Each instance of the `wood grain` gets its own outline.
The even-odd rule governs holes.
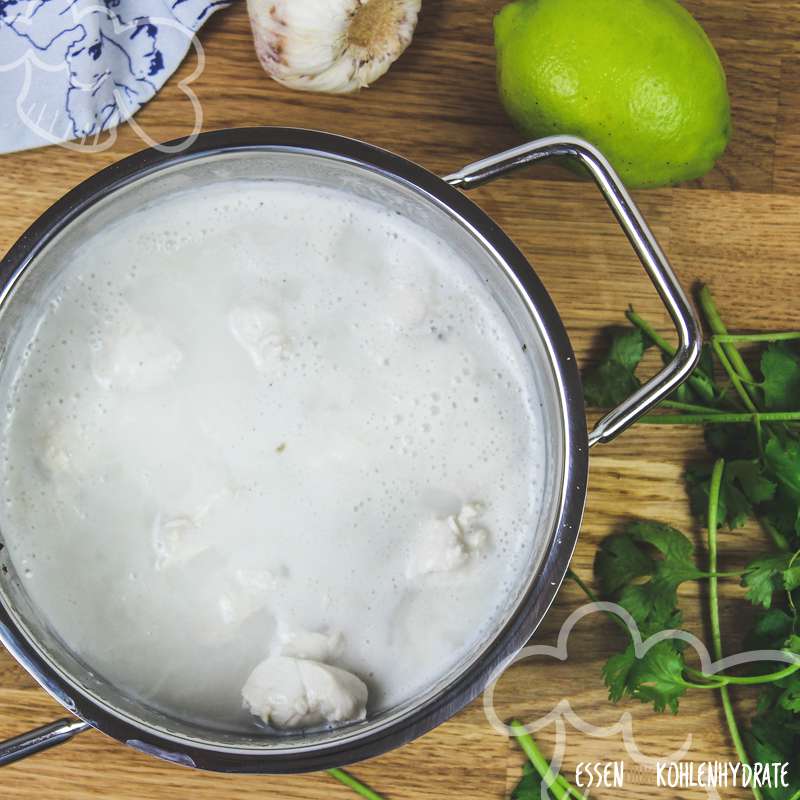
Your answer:
[[[710,283],[732,327],[764,330],[798,325],[800,217],[800,7],[792,0],[691,0],[687,2],[718,47],[728,75],[733,105],[734,135],[729,150],[713,173],[685,187],[638,193],[637,198],[685,284]],[[500,2],[427,0],[412,48],[383,80],[354,99],[291,93],[266,78],[256,63],[243,3],[215,16],[200,35],[208,63],[193,87],[202,102],[205,128],[269,124],[319,128],[369,140],[442,173],[520,141],[501,112],[494,89],[491,16]],[[473,196],[514,238],[536,267],[558,305],[583,364],[597,354],[603,327],[620,321],[629,302],[668,332],[665,314],[595,189],[550,166],[484,187]],[[2,771],[0,798],[74,800],[80,798],[238,800],[259,797],[347,799],[353,795],[326,776],[243,777],[203,774],[157,762],[92,731],[67,745]],[[637,744],[649,756],[667,755],[691,735],[693,760],[733,758],[716,697],[702,693],[688,696],[677,718],[630,704],[618,708],[607,703],[598,668],[617,642],[614,627],[593,616],[575,629],[567,663],[539,659],[515,667],[502,679],[497,696],[500,711],[532,720],[565,696],[594,724],[611,724],[623,710],[631,712]],[[695,429],[639,427],[592,454],[589,503],[573,567],[588,580],[598,541],[631,516],[653,517],[677,525],[693,535],[702,553],[701,532],[693,526],[679,480],[684,463],[703,451]],[[521,754],[487,725],[479,702],[449,722],[406,748],[357,766],[353,771],[390,798],[504,798],[518,776]],[[125,125],[111,150],[87,156],[56,147],[0,157],[0,251],[6,250],[36,216],[75,183],[142,146],[140,139]],[[63,713],[5,653],[0,656],[0,735],[14,735]],[[153,140],[185,136],[192,128],[191,108],[178,83],[195,69],[191,59],[136,119]],[[653,790],[653,778],[627,758],[626,788],[593,792],[596,798],[701,798],[703,791]],[[565,758],[567,775],[579,761],[626,757],[620,738],[596,739],[570,731]],[[724,569],[765,546],[758,530],[720,534]],[[722,610],[725,639],[734,647],[742,630],[745,606],[737,586],[725,584]],[[575,587],[567,585],[535,638],[552,644],[563,619],[582,601]],[[704,636],[701,596],[692,587],[683,591],[688,628]],[[538,736],[548,754],[555,742],[552,727]],[[735,699],[749,709],[744,693]],[[724,797],[747,797],[730,790]]]

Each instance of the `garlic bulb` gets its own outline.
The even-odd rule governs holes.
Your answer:
[[[350,93],[367,86],[383,75],[411,42],[422,0],[248,0],[248,7],[258,56],[266,72],[279,83],[294,89],[331,93]]]

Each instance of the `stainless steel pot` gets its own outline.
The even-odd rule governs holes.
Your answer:
[[[321,132],[280,128],[254,128],[207,132],[182,152],[147,150],[116,163],[78,186],[44,213],[20,238],[0,264],[0,372],[13,360],[13,334],[19,320],[31,309],[68,251],[87,235],[129,209],[182,187],[234,177],[285,178],[339,186],[377,201],[428,226],[466,256],[510,319],[540,390],[550,425],[547,446],[551,481],[538,535],[540,545],[497,630],[422,695],[361,722],[327,731],[283,736],[211,729],[170,716],[137,700],[92,671],[49,627],[27,595],[5,548],[0,553],[0,638],[10,653],[58,702],[75,715],[0,744],[0,764],[8,764],[93,727],[140,750],[177,763],[209,770],[264,773],[316,770],[372,757],[411,740],[451,717],[481,692],[487,681],[515,655],[535,631],[558,591],[575,546],[585,501],[589,446],[609,441],[676,388],[687,377],[700,355],[699,324],[665,257],[626,190],[603,156],[587,142],[563,135],[541,139],[484,159],[442,178],[398,156],[358,141]],[[461,193],[518,168],[552,157],[571,157],[582,163],[597,183],[666,306],[678,332],[679,344],[673,361],[587,433],[579,374],[563,322],[530,264],[497,224]]]

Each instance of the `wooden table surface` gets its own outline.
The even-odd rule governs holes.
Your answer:
[[[727,154],[712,173],[691,185],[636,193],[636,198],[685,285],[709,282],[731,327],[765,330],[798,327],[800,220],[800,6],[792,0],[686,0],[720,52],[732,96],[734,135]],[[200,34],[208,62],[193,86],[202,104],[205,128],[271,124],[318,128],[368,140],[441,173],[520,142],[495,99],[491,18],[501,2],[426,0],[414,44],[384,79],[357,97],[317,96],[287,91],[264,76],[255,58],[243,1],[216,16]],[[600,347],[602,327],[619,322],[628,302],[669,331],[664,313],[634,256],[593,187],[550,167],[518,174],[476,191],[472,197],[508,231],[534,264],[562,314],[581,362],[587,364]],[[284,777],[211,775],[165,764],[91,731],[66,745],[5,769],[0,777],[0,798],[61,800],[92,797],[123,799],[349,798],[352,794],[324,774]],[[632,714],[635,739],[644,754],[664,757],[692,736],[690,760],[734,758],[715,693],[688,694],[677,717],[656,714],[638,703],[608,704],[599,668],[620,637],[609,623],[593,616],[575,629],[567,663],[541,659],[512,668],[498,685],[497,699],[501,712],[533,720],[565,696],[590,723],[610,724],[625,710]],[[573,567],[588,580],[597,543],[631,516],[655,518],[683,528],[702,547],[702,533],[691,521],[680,480],[684,463],[702,450],[698,429],[639,427],[592,453],[589,501]],[[518,750],[489,727],[477,702],[449,722],[400,750],[354,767],[353,772],[392,799],[503,798],[516,780],[522,760]],[[114,146],[103,153],[82,154],[55,147],[0,157],[0,252],[4,252],[41,211],[79,181],[144,145],[130,127],[124,125]],[[62,711],[7,654],[0,654],[0,736],[11,736],[61,716]],[[568,731],[565,773],[571,777],[577,761],[626,757],[626,787],[592,792],[596,798],[705,797],[704,790],[653,790],[654,778],[627,758],[620,737],[599,739]],[[178,85],[196,66],[188,62],[136,119],[150,137],[160,141],[187,134],[193,125],[191,107]],[[758,530],[721,534],[722,568],[733,568],[765,544]],[[574,586],[566,584],[535,640],[553,644],[561,622],[582,600]],[[738,586],[724,584],[722,612],[725,637],[737,641],[745,604]],[[688,628],[707,636],[697,594],[682,590]],[[548,755],[556,739],[552,726],[537,736]],[[728,790],[724,797],[749,796]]]

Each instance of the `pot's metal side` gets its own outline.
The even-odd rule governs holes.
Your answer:
[[[248,128],[216,131],[200,135],[194,143],[179,154],[148,149],[108,167],[69,192],[33,223],[0,263],[0,301],[7,296],[13,285],[41,250],[78,215],[108,195],[142,177],[189,160],[226,153],[271,150],[312,154],[336,159],[383,174],[416,189],[466,227],[511,272],[527,296],[548,353],[558,391],[564,434],[560,496],[553,529],[538,572],[512,619],[496,635],[483,655],[441,692],[420,707],[378,729],[348,736],[345,730],[341,740],[309,748],[266,749],[222,746],[183,739],[133,722],[54,669],[34,642],[30,642],[5,603],[0,604],[0,638],[8,650],[55,699],[90,725],[121,741],[170,761],[207,770],[252,773],[288,773],[323,769],[373,757],[412,740],[448,719],[480,694],[489,680],[517,654],[536,629],[552,603],[566,573],[576,543],[584,506],[588,468],[588,441],[580,379],[571,345],[555,306],[527,260],[498,225],[465,196],[429,171],[392,153],[355,140],[316,131],[284,128]]]

